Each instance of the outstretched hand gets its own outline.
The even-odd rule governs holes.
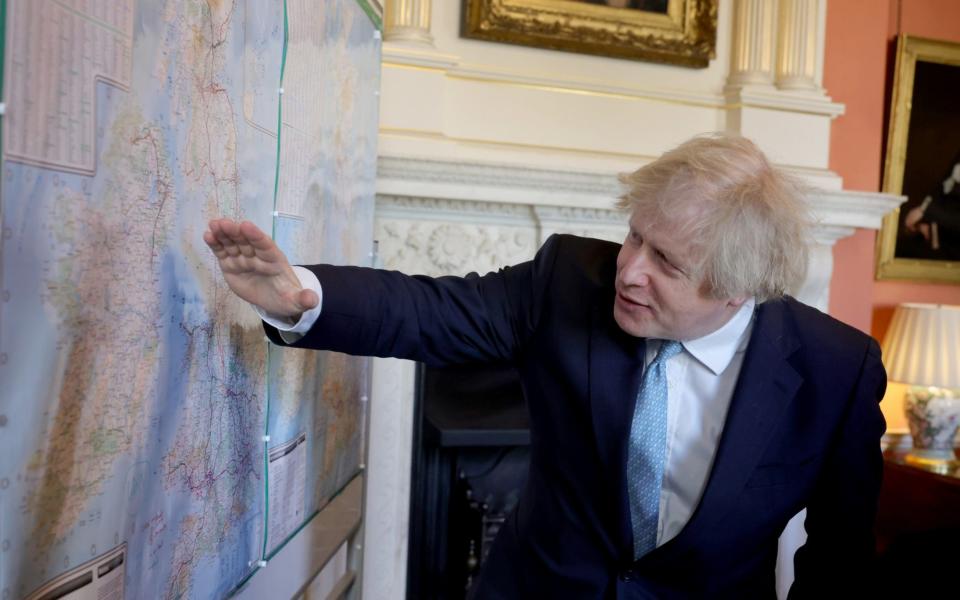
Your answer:
[[[236,295],[275,316],[292,317],[295,321],[304,312],[317,306],[319,299],[314,291],[302,288],[298,279],[286,257],[271,238],[249,221],[238,223],[229,219],[223,218],[210,221],[208,230],[202,236],[217,258],[227,284]]]

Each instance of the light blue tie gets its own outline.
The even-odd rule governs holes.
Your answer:
[[[643,374],[632,422],[627,459],[627,480],[634,545],[634,558],[638,559],[655,548],[657,540],[660,495],[666,454],[667,410],[667,394],[666,361],[683,350],[682,344],[676,341],[664,340],[656,356]]]

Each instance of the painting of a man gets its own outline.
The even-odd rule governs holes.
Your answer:
[[[960,68],[952,65],[918,60],[916,66],[902,192],[908,199],[901,209],[897,236],[896,257],[932,260],[960,261],[960,138],[947,132],[960,131],[960,111],[956,102],[960,94]]]

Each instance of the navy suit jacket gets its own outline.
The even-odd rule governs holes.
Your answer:
[[[394,356],[440,365],[481,361],[513,362],[520,374],[530,413],[531,437],[529,476],[517,508],[499,534],[478,582],[477,598],[567,598],[774,597],[777,539],[790,517],[806,507],[808,542],[796,553],[793,597],[842,596],[845,589],[861,593],[873,551],[872,526],[883,466],[879,442],[885,427],[878,405],[886,380],[877,345],[871,338],[791,298],[764,302],[759,309],[705,492],[688,523],[676,537],[638,560],[632,561],[632,537],[625,480],[627,440],[644,357],[644,340],[624,333],[612,319],[617,244],[561,235],[551,237],[532,261],[483,276],[429,278],[354,267],[314,266],[323,289],[323,306],[318,322],[295,346],[334,350],[359,355]],[[283,344],[275,330],[266,328],[272,340]]]

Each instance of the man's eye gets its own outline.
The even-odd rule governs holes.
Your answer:
[[[669,260],[663,252],[657,251],[656,253],[657,257],[669,271],[678,274],[682,274],[683,272]]]

